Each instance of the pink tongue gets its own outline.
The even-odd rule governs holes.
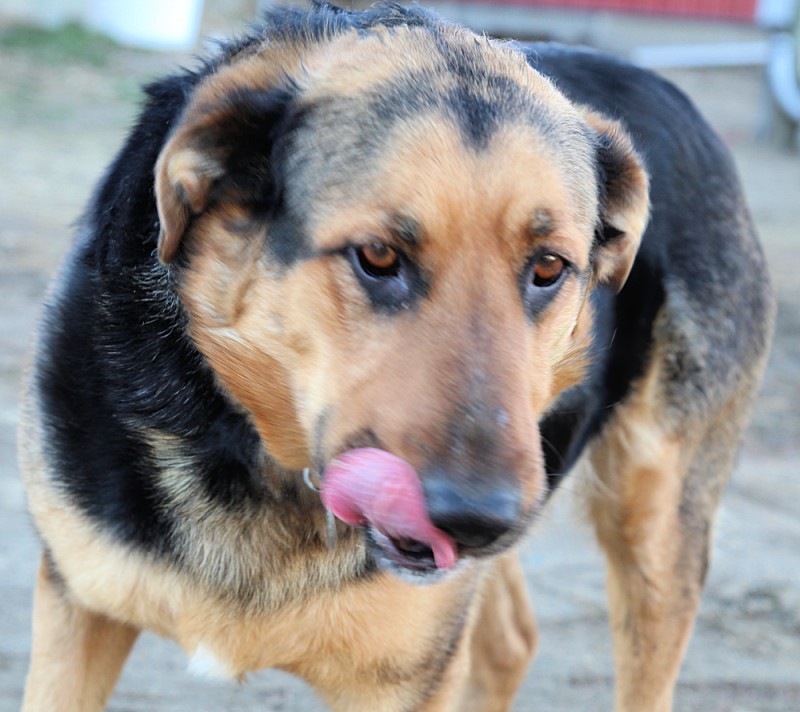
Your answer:
[[[350,525],[370,524],[387,536],[396,539],[408,539],[425,544],[432,550],[436,566],[440,569],[449,569],[455,565],[457,556],[456,545],[450,537],[433,525],[426,510],[421,484],[413,468],[405,461],[387,452],[373,448],[361,448],[346,452],[336,458],[323,474],[321,496],[323,504],[338,518]]]

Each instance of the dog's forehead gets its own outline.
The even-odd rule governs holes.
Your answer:
[[[318,169],[313,180],[300,180],[287,199],[297,201],[293,211],[304,207],[305,234],[320,248],[335,248],[349,239],[397,233],[398,225],[414,224],[422,248],[431,243],[425,238],[445,238],[450,248],[469,246],[483,249],[487,235],[504,236],[562,233],[582,239],[590,235],[596,217],[595,192],[590,186],[583,193],[571,191],[568,178],[547,145],[533,140],[513,126],[500,130],[484,150],[474,151],[465,145],[459,130],[445,122],[430,118],[415,124],[411,123],[398,130],[362,172]]]
[[[521,53],[470,34],[443,35],[421,28],[344,37],[309,57],[299,88],[304,121],[293,140],[288,159],[294,187],[291,198],[297,207],[349,205],[369,195],[392,211],[403,207],[387,203],[406,200],[409,194],[437,191],[445,183],[455,198],[476,182],[502,190],[502,176],[518,191],[528,189],[545,195],[530,195],[530,210],[546,206],[555,191],[560,194],[556,203],[570,203],[576,222],[592,225],[595,211],[594,138],[577,109],[546,79],[529,67]]]
[[[432,115],[448,120],[458,129],[465,144],[477,150],[485,148],[496,131],[505,124],[514,122],[534,127],[555,142],[569,142],[570,134],[585,134],[586,129],[575,108],[548,80],[529,66],[521,53],[508,46],[457,29],[448,34],[426,28],[405,28],[391,31],[384,29],[368,36],[352,33],[333,41],[306,58],[298,84],[304,105],[312,119],[313,128],[320,134],[358,132],[358,148],[383,147],[387,133],[403,122],[422,120]]]

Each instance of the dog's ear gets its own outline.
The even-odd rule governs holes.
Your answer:
[[[264,205],[275,192],[273,161],[276,143],[285,131],[293,94],[281,88],[266,91],[240,90],[228,95],[213,105],[191,105],[161,152],[155,167],[155,189],[160,226],[158,245],[158,257],[165,265],[175,258],[183,238],[193,218],[201,214],[216,200],[223,197]]]
[[[627,133],[619,122],[593,112],[587,112],[587,121],[598,135],[597,161],[599,185],[600,215],[596,233],[594,251],[594,279],[596,283],[606,285],[617,291],[622,288],[630,272],[649,218],[649,180],[644,166]]]
[[[161,262],[166,264],[172,261],[176,255],[181,241],[192,216],[202,213],[205,209],[212,183],[223,174],[223,168],[221,163],[190,145],[179,146],[177,141],[173,140],[162,153],[156,167],[155,186],[160,227],[158,242],[158,255]]]

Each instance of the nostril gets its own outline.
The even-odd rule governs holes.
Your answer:
[[[453,487],[450,483],[439,481],[422,481],[430,520],[436,527],[449,535],[459,546],[472,549],[478,549],[487,547],[516,526],[519,514],[520,502],[519,494],[509,487],[503,487],[487,492],[471,492],[467,494]]]

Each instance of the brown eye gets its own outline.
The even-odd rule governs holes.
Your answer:
[[[532,268],[533,272],[532,281],[534,286],[539,287],[548,287],[558,282],[565,269],[565,261],[560,257],[552,253],[545,253],[535,261]]]
[[[373,307],[378,311],[386,313],[395,313],[409,307],[418,299],[425,295],[427,288],[420,269],[408,255],[376,239],[368,244],[346,246],[343,256],[347,257],[356,277]]]
[[[397,275],[399,266],[399,258],[397,253],[394,249],[383,243],[377,241],[370,244],[357,248],[357,254],[361,268],[369,275],[373,277],[389,277]]]

